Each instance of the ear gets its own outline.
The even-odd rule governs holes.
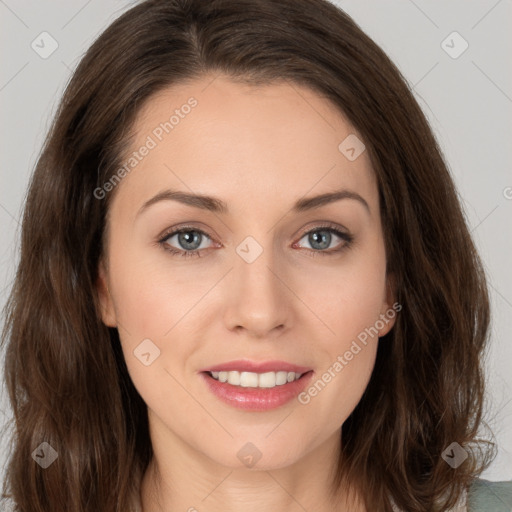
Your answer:
[[[382,306],[379,325],[385,324],[379,331],[379,337],[385,336],[392,328],[395,323],[397,312],[401,310],[401,305],[396,303],[396,283],[394,274],[388,274],[386,281],[386,295]]]
[[[107,273],[103,259],[101,259],[98,268],[98,276],[96,286],[101,309],[102,322],[109,327],[117,327],[117,324],[113,301],[109,290]]]

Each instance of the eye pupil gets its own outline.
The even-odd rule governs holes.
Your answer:
[[[201,238],[201,234],[195,231],[185,231],[178,234],[178,240],[180,244],[184,249],[195,250],[200,246],[200,241],[197,245],[197,247],[191,246]]]
[[[328,231],[325,230],[321,231],[317,231],[310,233],[309,237],[309,241],[312,247],[319,249],[325,249],[329,247],[331,240],[332,234]],[[314,247],[318,243],[318,239],[324,240],[320,242],[320,246]]]

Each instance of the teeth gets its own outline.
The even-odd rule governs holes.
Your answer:
[[[262,373],[229,371],[221,371],[219,372],[210,372],[210,375],[215,379],[221,382],[243,387],[250,387],[271,388],[291,382],[300,378],[303,374],[283,371]]]
[[[278,374],[275,372],[268,372],[266,373],[260,374],[258,378],[258,383],[259,387],[267,388],[271,388],[276,386],[278,382]],[[254,375],[258,375],[256,374],[251,374]]]
[[[241,376],[239,372],[235,371],[230,371],[229,373],[228,371],[227,380],[228,382],[234,385],[240,385],[241,383]]]

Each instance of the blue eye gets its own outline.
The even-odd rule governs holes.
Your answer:
[[[166,235],[157,242],[167,251],[174,255],[182,257],[202,257],[202,251],[208,247],[201,247],[204,238],[211,239],[210,235],[199,229],[186,227],[164,234]],[[330,255],[337,254],[349,247],[354,237],[329,225],[327,226],[318,226],[302,235],[301,240],[306,237],[311,249],[305,248],[313,257],[318,254],[325,255]],[[339,247],[333,250],[326,251],[333,241],[333,235],[343,241]],[[176,248],[170,245],[169,240],[176,237],[177,242],[183,249]],[[292,246],[297,248],[297,242]]]
[[[350,235],[332,227],[326,226],[328,227],[318,227],[305,233],[301,240],[306,237],[308,242],[312,247],[312,256],[316,256],[317,254],[326,255],[331,255],[334,253],[338,253],[346,248],[351,244],[353,237]],[[333,236],[344,241],[341,246],[333,250],[327,251],[326,250],[331,244],[333,240]]]
[[[178,255],[182,257],[186,257],[197,256],[201,258],[200,249],[204,249],[198,241],[203,237],[211,238],[203,231],[195,228],[182,228],[165,235],[165,238],[161,239],[160,242],[163,246],[165,250],[169,251],[171,254]],[[178,243],[186,250],[178,250],[169,245],[168,241],[173,237],[177,237]]]

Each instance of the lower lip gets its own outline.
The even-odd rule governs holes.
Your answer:
[[[314,371],[309,371],[303,375],[300,379],[281,385],[276,386],[272,388],[254,388],[237,386],[221,382],[215,379],[206,372],[202,372],[201,375],[211,392],[218,398],[224,402],[236,408],[255,411],[265,411],[275,409],[282,406],[297,397],[297,395],[305,389],[312,377]]]

